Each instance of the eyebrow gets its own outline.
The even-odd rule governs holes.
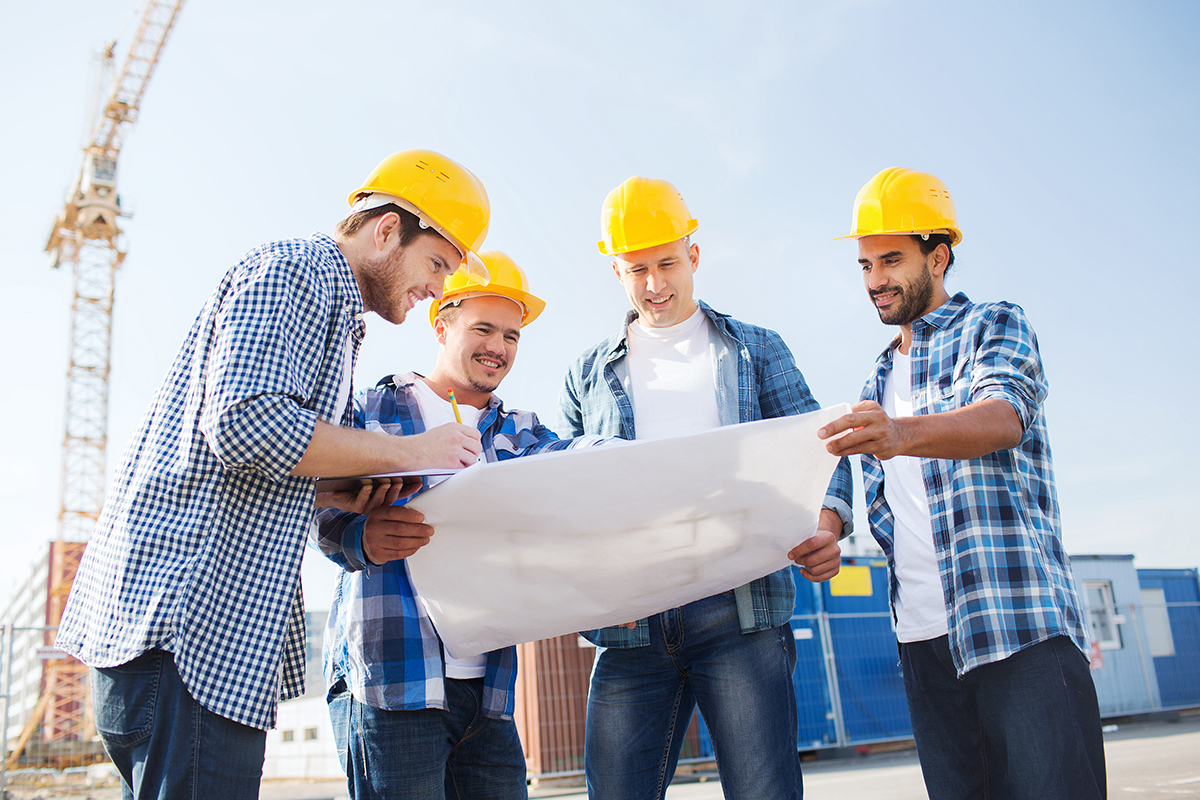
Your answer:
[[[902,251],[892,251],[882,254],[877,257],[880,260],[904,255]],[[860,264],[871,264],[871,259],[863,257],[858,259]]]

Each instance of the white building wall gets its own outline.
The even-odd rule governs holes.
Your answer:
[[[52,642],[54,637],[39,630],[46,624],[49,572],[49,545],[32,564],[28,578],[13,592],[9,605],[0,616],[0,622],[8,626],[6,639],[3,643],[2,667],[5,693],[9,696],[5,737],[10,748],[19,735],[38,698],[41,686],[44,662],[37,657],[38,648]]]
[[[327,704],[322,696],[306,696],[280,704],[276,729],[268,732],[263,778],[331,779],[346,778],[337,756]]]

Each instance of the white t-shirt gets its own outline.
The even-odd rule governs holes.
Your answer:
[[[415,394],[427,430],[456,421],[453,409],[448,399],[437,394],[422,380],[418,379],[414,384]],[[486,654],[460,659],[445,653],[446,677],[454,679],[470,679],[484,677],[486,666]],[[459,410],[464,425],[477,428],[485,410],[459,403]],[[441,480],[435,478],[430,481],[431,485]]]
[[[636,440],[655,439],[710,430],[720,426],[711,343],[711,325],[706,314],[698,308],[687,320],[665,328],[642,327],[636,320],[628,325],[628,363],[631,398],[634,412]]]
[[[947,614],[933,540],[928,500],[923,480],[920,457],[897,456],[880,462],[884,472],[884,495],[895,520],[893,551],[897,595],[895,602],[897,639],[901,642],[925,641],[948,633]],[[893,368],[885,383],[882,406],[889,416],[912,416],[913,408],[911,393],[911,358],[897,350],[893,353]]]

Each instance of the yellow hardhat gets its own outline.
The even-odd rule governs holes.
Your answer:
[[[521,328],[537,318],[544,309],[545,302],[529,292],[528,281],[524,272],[509,256],[497,249],[480,252],[479,257],[489,271],[491,278],[490,282],[484,284],[461,272],[456,272],[445,279],[442,301],[430,304],[430,322],[434,323],[440,310],[450,304],[455,304],[471,297],[488,296],[502,296],[514,301],[522,307],[523,314]]]
[[[349,202],[354,211],[363,211],[388,203],[393,203],[416,215],[424,226],[431,227],[454,245],[463,257],[461,268],[484,284],[488,281],[488,272],[476,255],[487,234],[490,217],[490,205],[484,186],[473,173],[453,160],[433,151],[413,149],[396,152],[384,159],[368,176],[361,187],[349,195]]]
[[[945,183],[933,175],[904,168],[893,167],[883,170],[873,177],[858,193],[854,205],[851,234],[837,239],[854,238],[884,234],[921,234],[948,233],[954,246],[962,240],[962,232],[957,228],[955,206]]]
[[[668,181],[633,176],[611,191],[604,200],[601,215],[602,240],[598,242],[599,251],[606,255],[615,255],[656,246],[680,239],[693,233],[698,228],[698,221],[693,218],[677,189]]]

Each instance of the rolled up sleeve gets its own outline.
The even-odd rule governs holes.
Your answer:
[[[1012,405],[1020,418],[1022,429],[1027,431],[1038,410],[1049,394],[1036,337],[1022,309],[1012,304],[997,304],[997,311],[979,333],[975,358],[972,367],[969,402],[974,403],[993,398],[1004,399]]]

